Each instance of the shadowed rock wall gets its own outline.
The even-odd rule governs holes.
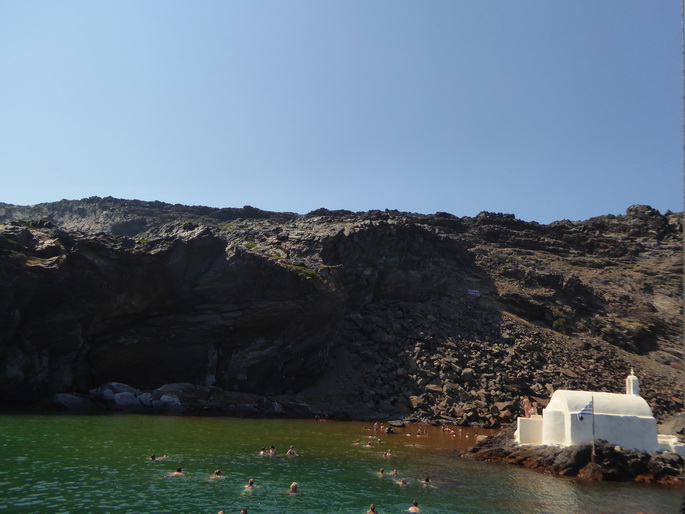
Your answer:
[[[490,426],[512,421],[524,396],[543,402],[556,387],[618,391],[631,366],[640,377],[644,394],[659,417],[682,409],[682,227],[680,215],[662,214],[646,206],[632,206],[624,216],[605,216],[581,222],[561,221],[546,225],[522,222],[512,215],[483,213],[475,218],[458,218],[446,213],[425,215],[386,211],[358,213],[320,209],[307,215],[268,213],[252,208],[226,210],[98,198],[28,207],[0,205],[0,219],[38,216],[55,220],[9,221],[0,225],[0,400],[1,404],[27,404],[57,393],[84,393],[107,382],[119,382],[144,391],[184,382],[222,399],[221,391],[259,396],[265,406],[275,398],[312,414],[342,417],[402,416]]]
[[[110,238],[75,237],[51,228],[37,231],[15,226],[5,230],[5,244],[15,248],[9,241],[20,241],[34,255],[6,260],[1,273],[4,294],[1,301],[0,344],[2,363],[0,389],[2,402],[27,402],[49,394],[67,391],[83,391],[107,381],[121,381],[140,388],[153,388],[168,382],[189,382],[262,393],[297,387],[314,379],[323,365],[342,315],[343,302],[340,294],[321,281],[293,271],[272,260],[227,245],[225,240],[202,228],[177,231],[173,240],[163,240],[144,251]]]

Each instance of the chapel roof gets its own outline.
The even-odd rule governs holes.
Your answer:
[[[593,399],[593,409],[595,414],[604,414],[645,417],[653,417],[651,409],[645,400],[641,396],[633,394],[622,394],[603,392],[564,390],[557,390],[553,394],[546,408],[547,411],[561,411],[569,413],[578,413]]]

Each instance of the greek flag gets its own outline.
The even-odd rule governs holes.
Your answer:
[[[583,419],[583,415],[593,415],[593,400],[592,400],[576,414],[577,419],[580,421],[584,420]]]

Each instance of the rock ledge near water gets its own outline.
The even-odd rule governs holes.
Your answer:
[[[280,395],[272,397],[255,394],[225,391],[216,387],[197,386],[190,383],[178,383],[166,384],[153,390],[140,390],[119,382],[107,382],[85,394],[73,393],[61,393],[50,396],[38,405],[40,410],[55,411],[86,412],[106,411],[128,413],[186,415],[231,416],[251,418],[271,417],[310,418],[325,416],[328,414],[316,411],[309,405],[287,395]]]
[[[460,453],[462,457],[480,461],[508,463],[547,473],[587,480],[608,481],[634,481],[648,483],[657,483],[683,486],[684,459],[673,452],[655,452],[649,453],[623,448],[601,439],[595,439],[595,458],[592,462],[592,444],[588,443],[564,447],[556,446],[533,446],[516,444],[513,438],[515,427],[511,426],[467,449]]]

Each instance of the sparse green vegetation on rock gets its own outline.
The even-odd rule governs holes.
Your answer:
[[[568,329],[566,320],[563,318],[558,318],[553,321],[552,326],[553,330],[554,330],[561,333],[567,333]]]

